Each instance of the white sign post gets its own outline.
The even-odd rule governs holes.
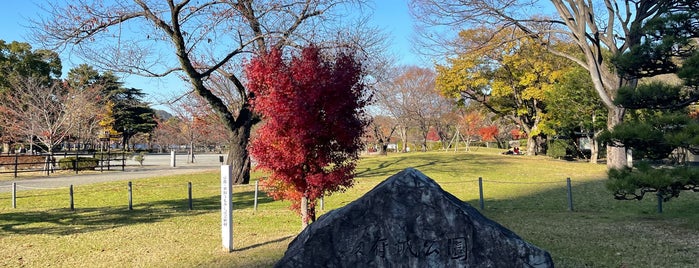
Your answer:
[[[230,165],[222,165],[221,168],[221,225],[223,249],[228,252],[232,252],[233,248],[233,217],[232,212],[233,208],[232,199],[232,182],[231,180],[232,170]]]
[[[171,159],[170,163],[171,167],[176,167],[176,155],[175,150],[171,150]]]

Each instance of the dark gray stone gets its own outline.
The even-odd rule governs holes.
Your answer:
[[[485,217],[474,208],[445,191],[434,181],[415,169],[409,168],[390,177],[359,199],[341,208],[326,213],[300,233],[290,244],[283,258],[277,263],[276,267],[554,267],[549,253],[524,241],[512,231]]]

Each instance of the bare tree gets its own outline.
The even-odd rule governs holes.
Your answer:
[[[376,96],[377,106],[385,113],[394,119],[397,124],[397,133],[403,143],[402,152],[407,151],[408,135],[409,129],[415,128],[421,140],[420,143],[423,151],[427,149],[427,135],[431,127],[435,126],[440,118],[450,111],[450,103],[435,90],[435,79],[436,75],[433,70],[412,66],[402,66],[394,69],[392,73],[394,76],[379,83],[376,88]]]
[[[250,160],[247,149],[252,126],[260,120],[250,109],[248,101],[254,97],[247,91],[239,68],[245,58],[252,54],[265,53],[271,48],[294,47],[310,41],[317,41],[324,38],[343,36],[342,42],[363,42],[359,45],[375,42],[376,38],[361,25],[342,24],[340,18],[353,18],[337,12],[350,9],[351,4],[363,5],[364,0],[312,0],[290,1],[266,0],[242,0],[238,1],[140,0],[106,2],[98,0],[78,0],[67,3],[51,3],[46,7],[49,17],[35,21],[36,39],[53,48],[69,46],[88,60],[102,68],[119,72],[154,77],[163,77],[177,72],[189,83],[192,90],[206,100],[221,118],[231,135],[228,159],[234,170],[233,182],[239,183],[249,183]],[[216,72],[231,83],[240,105],[231,105],[209,87],[207,81]]]
[[[411,126],[411,119],[408,107],[411,105],[411,99],[415,98],[416,93],[405,87],[401,87],[394,82],[398,77],[396,69],[393,72],[394,77],[388,77],[375,85],[376,97],[376,105],[382,113],[391,117],[395,121],[397,134],[402,143],[401,152],[407,152],[408,148],[408,131]]]
[[[389,143],[398,126],[396,122],[392,117],[381,115],[375,115],[372,119],[370,125],[367,127],[371,128],[367,132],[373,136],[374,141],[378,148],[378,153],[382,155],[386,155],[388,146]]]
[[[0,119],[4,125],[10,126],[11,130],[24,137],[36,138],[47,147],[48,152],[53,153],[52,148],[59,143],[74,130],[75,126],[86,120],[85,113],[89,113],[93,107],[87,99],[94,98],[96,90],[78,90],[57,82],[48,82],[44,79],[27,77],[23,78],[17,78],[11,81],[11,90],[3,92],[3,97],[6,101],[2,106]]]
[[[227,132],[218,121],[213,111],[200,96],[190,93],[181,98],[175,103],[168,106],[174,113],[174,117],[178,130],[170,134],[179,136],[181,141],[187,144],[189,148],[189,162],[195,162],[195,147],[203,145],[208,142],[216,144],[222,137],[226,137]]]
[[[638,81],[632,77],[624,77],[617,73],[611,64],[610,59],[629,51],[633,47],[641,43],[640,27],[646,21],[678,10],[696,8],[696,1],[670,1],[636,0],[615,1],[555,0],[546,1],[528,0],[523,1],[513,0],[488,1],[484,0],[464,1],[438,0],[411,0],[410,6],[412,12],[421,22],[421,32],[427,42],[433,44],[422,48],[453,48],[451,41],[455,39],[443,34],[456,34],[461,29],[484,24],[492,25],[502,30],[512,27],[518,28],[543,44],[548,44],[551,39],[568,40],[575,43],[579,49],[573,53],[559,50],[552,46],[547,46],[550,52],[569,59],[586,69],[591,76],[595,89],[608,111],[607,127],[611,129],[623,120],[625,109],[614,104],[614,99],[619,88],[626,86],[635,87]],[[607,164],[609,168],[620,168],[627,164],[625,148],[607,146]],[[557,17],[547,16],[539,12],[548,8],[555,8]]]
[[[175,117],[171,117],[167,119],[158,118],[157,121],[158,124],[151,134],[151,142],[157,145],[158,149],[161,153],[172,145],[182,144],[183,142],[181,135],[178,135],[180,131],[179,120]]]

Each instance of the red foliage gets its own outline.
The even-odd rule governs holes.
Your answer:
[[[493,141],[499,132],[498,128],[495,124],[490,126],[486,126],[479,129],[478,132],[482,139],[486,141]]]
[[[526,137],[527,134],[519,129],[512,129],[510,133],[513,139],[517,140]]]
[[[299,208],[300,196],[306,196],[309,201],[309,212],[313,214],[313,205],[319,196],[342,190],[353,185],[353,175],[361,145],[360,139],[367,124],[363,110],[368,101],[363,94],[365,87],[361,82],[362,68],[360,63],[348,54],[333,55],[332,59],[323,57],[319,48],[312,46],[303,49],[299,55],[285,61],[278,50],[254,59],[246,65],[247,87],[254,96],[251,102],[254,111],[262,115],[265,121],[250,144],[250,153],[257,161],[257,168],[271,173],[265,184],[270,187],[273,197],[292,200],[292,208]]]
[[[428,131],[426,139],[429,141],[440,141],[440,138],[438,134],[436,129],[434,127],[430,127],[429,131]]]

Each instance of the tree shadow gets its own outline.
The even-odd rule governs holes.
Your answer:
[[[86,233],[116,228],[130,225],[159,222],[169,218],[194,216],[214,212],[220,210],[220,195],[192,198],[192,210],[189,209],[189,199],[179,199],[164,200],[155,202],[139,203],[133,205],[133,210],[129,210],[127,206],[92,207],[88,208],[76,208],[72,212],[69,208],[53,209],[42,211],[27,211],[4,213],[0,214],[0,231],[17,234],[34,234],[67,235]],[[233,210],[248,209],[254,207],[254,191],[233,192]],[[262,192],[258,196],[258,204],[273,202],[274,200]]]
[[[550,252],[557,266],[568,267],[640,267],[645,265],[641,256],[671,256],[659,267],[672,267],[689,260],[695,260],[699,255],[699,251],[690,254],[681,250],[687,247],[679,238],[696,231],[699,223],[699,217],[686,212],[695,211],[699,201],[699,195],[689,192],[684,193],[678,198],[664,204],[665,210],[661,215],[656,212],[657,200],[652,197],[639,201],[614,200],[612,193],[605,188],[605,180],[588,182],[576,183],[572,186],[573,211],[569,210],[567,188],[564,181],[558,186],[536,185],[543,189],[508,198],[496,198],[488,197],[488,182],[484,183],[484,210],[478,209],[481,214],[513,231],[527,241]],[[663,243],[662,254],[654,247],[637,247],[636,243]],[[475,208],[479,208],[479,198],[462,200]],[[468,190],[468,196],[478,196],[478,186]],[[512,187],[526,187],[532,185],[515,185]],[[623,266],[619,256],[625,256]]]
[[[407,153],[396,155],[382,156],[378,156],[374,159],[363,160],[364,169],[355,173],[355,177],[388,177],[399,172],[408,167],[412,167],[418,169],[425,174],[429,174],[431,170],[443,171],[453,165],[459,165],[467,161],[476,168],[475,172],[479,169],[489,169],[495,166],[504,165],[508,163],[501,161],[500,156],[478,155],[463,153],[444,152],[428,153],[417,152],[415,153]],[[454,154],[454,157],[447,158],[443,157],[435,158],[435,154]]]
[[[287,236],[268,241],[267,241],[260,243],[247,246],[242,248],[236,249],[233,250],[233,252],[245,251],[267,245],[269,244],[278,243],[291,238],[295,236],[290,235],[288,236]]]

